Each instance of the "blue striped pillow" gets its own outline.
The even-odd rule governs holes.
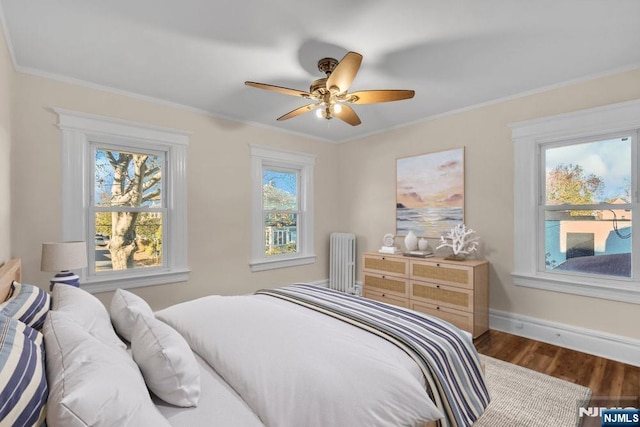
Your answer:
[[[48,293],[36,286],[25,284],[21,284],[14,281],[12,284],[12,292],[10,297],[0,305],[0,313],[8,317],[16,319],[38,330],[41,329],[50,306],[50,297]]]
[[[25,426],[42,426],[45,420],[48,389],[46,380],[44,354],[43,337],[41,333],[19,321],[0,314],[0,425]]]

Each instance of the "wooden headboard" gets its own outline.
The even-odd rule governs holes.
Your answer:
[[[15,280],[16,281],[20,281],[21,275],[21,259],[17,258],[8,260],[0,269],[0,302],[4,302],[9,292],[11,283]]]

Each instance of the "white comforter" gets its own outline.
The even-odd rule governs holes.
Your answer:
[[[156,313],[157,317],[178,330],[187,340],[194,351],[204,358],[247,403],[268,427],[293,427],[422,426],[425,422],[439,418],[441,414],[426,394],[422,374],[414,361],[400,349],[380,338],[343,322],[290,303],[265,296],[211,296],[176,305]]]

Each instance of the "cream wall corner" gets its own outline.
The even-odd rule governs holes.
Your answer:
[[[3,28],[0,23],[0,265],[5,261],[10,258],[12,254],[11,241],[11,188],[10,184],[11,156],[11,148],[12,144],[11,133],[11,114],[12,82],[14,74],[13,66]]]
[[[24,278],[46,288],[50,274],[39,272],[41,242],[59,240],[61,219],[61,135],[53,107],[61,108],[183,130],[191,132],[188,154],[188,229],[190,280],[185,283],[139,288],[134,291],[148,300],[154,309],[210,294],[236,294],[249,293],[263,287],[284,285],[297,281],[314,281],[327,279],[328,273],[328,235],[337,228],[338,220],[335,210],[337,186],[337,147],[333,145],[289,134],[228,121],[183,109],[35,76],[16,73],[14,89],[17,94],[13,105],[14,163],[12,178],[15,183],[12,208],[13,255],[23,258]],[[318,259],[315,264],[254,273],[249,269],[251,196],[249,144],[258,144],[316,154],[315,176],[315,250]],[[98,294],[103,302],[108,303],[112,293]]]
[[[514,225],[513,210],[514,173],[513,146],[508,125],[515,122],[621,102],[640,98],[640,69],[581,82],[444,116],[347,143],[339,146],[340,193],[339,200],[346,228],[356,233],[358,238],[358,253],[378,250],[384,233],[395,232],[395,165],[398,158],[465,146],[465,222],[483,239],[479,256],[490,261],[490,307],[494,310],[636,339],[640,339],[640,331],[637,327],[640,309],[638,305],[514,286],[510,276],[513,266],[513,229]],[[358,271],[362,268],[358,259]]]

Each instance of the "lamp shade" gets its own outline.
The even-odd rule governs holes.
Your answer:
[[[65,271],[87,267],[87,247],[85,241],[73,241],[71,242],[53,242],[43,243],[42,248],[41,267],[41,271],[54,272]]]

